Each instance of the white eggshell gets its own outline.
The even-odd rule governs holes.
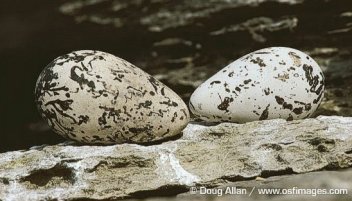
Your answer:
[[[108,144],[129,142],[136,143],[152,142],[168,138],[179,134],[189,121],[189,114],[187,106],[179,96],[166,86],[145,72],[125,60],[104,52],[88,50],[81,50],[57,58],[44,69],[38,79],[35,91],[36,102],[40,113],[55,132],[67,138],[86,143],[95,143]]]
[[[310,57],[306,54],[298,50],[284,47],[272,47],[256,51],[244,56],[228,65],[203,83],[195,90],[190,99],[190,108],[193,114],[206,121],[215,122],[227,121],[240,123],[258,120],[281,118],[289,120],[306,118],[312,115],[319,105],[323,97],[324,91],[324,76],[318,64]]]

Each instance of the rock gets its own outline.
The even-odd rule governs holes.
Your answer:
[[[73,16],[77,22],[82,22],[87,21],[103,25],[110,25],[118,28],[133,23],[138,23],[147,27],[150,32],[160,32],[190,25],[197,21],[222,12],[227,9],[239,9],[248,6],[255,7],[270,1],[267,0],[256,1],[236,0],[215,0],[211,2],[205,2],[200,0],[188,1],[183,0],[177,3],[170,3],[169,0],[160,0],[149,2],[145,8],[145,1],[133,0],[128,3],[119,1],[105,0],[101,0],[86,2],[83,1],[71,0],[60,6],[60,11],[67,15]],[[142,18],[138,20],[131,20],[132,16],[120,16],[119,13],[131,9],[135,10],[143,9]],[[287,5],[293,5],[301,3],[304,0],[275,0],[271,2]],[[94,6],[107,9],[118,15],[98,15],[105,9],[88,9],[94,7]],[[156,9],[164,6],[167,2],[171,6],[163,9]]]
[[[302,50],[312,56],[323,69],[326,79],[327,92],[320,108],[315,115],[331,115],[352,116],[352,110],[345,103],[351,104],[352,98],[349,87],[351,83],[351,46],[346,41],[352,41],[351,27],[352,17],[345,8],[352,5],[350,0],[331,1],[305,0],[262,0],[258,1],[216,0],[210,2],[198,0],[192,1],[180,0],[176,4],[166,0],[151,1],[141,0],[135,0],[127,2],[111,0],[84,1],[74,0],[69,0],[61,4],[60,11],[64,14],[72,17],[78,23],[88,22],[107,27],[117,27],[116,32],[122,34],[128,34],[133,40],[143,35],[143,46],[150,50],[149,57],[143,50],[143,56],[138,58],[132,56],[138,65],[159,78],[163,82],[174,89],[184,100],[188,101],[192,92],[204,81],[234,59],[254,50],[275,45],[291,47]],[[345,89],[344,97],[338,97],[332,92],[337,89]],[[319,5],[319,12],[312,12],[311,8]],[[146,68],[153,65],[153,69]],[[134,55],[138,49],[134,49]],[[130,15],[125,13],[135,13]]]
[[[320,106],[315,115],[330,115],[351,116],[352,114],[352,59],[352,51],[347,49],[327,48],[316,48],[308,52],[317,60],[317,61],[322,68],[326,77],[327,85],[326,94],[325,92],[324,98]]]
[[[237,59],[219,71],[199,86],[191,96],[189,104],[191,110],[194,115],[206,121],[215,122],[244,122],[280,118],[289,120],[306,118],[312,115],[321,103],[324,93],[325,85],[323,73],[317,63],[310,57],[306,54],[298,50],[284,47],[272,47],[255,51]]]
[[[255,201],[259,200],[260,201],[272,200],[279,201],[283,200],[296,201],[307,200],[318,201],[322,200],[331,201],[346,201],[351,200],[352,196],[348,194],[352,189],[351,185],[352,173],[352,169],[347,170],[333,171],[326,171],[314,172],[296,175],[295,174],[291,175],[277,176],[261,179],[258,178],[254,180],[233,182],[215,187],[216,191],[220,189],[224,194],[221,196],[200,194],[200,187],[198,187],[197,192],[194,194],[187,193],[181,194],[174,198],[156,198],[144,199],[144,201],[179,201],[183,200],[198,201],[231,201],[236,200]],[[265,195],[258,193],[264,189],[283,189],[296,193],[285,195]],[[235,189],[233,188],[239,189],[246,193],[242,195],[240,194],[225,194],[226,192],[230,193],[229,189]],[[330,188],[334,194],[329,195],[319,194],[318,191],[323,192],[328,192],[329,194]],[[308,194],[299,194],[297,191],[305,192]],[[134,201],[134,199],[128,199],[128,201]]]
[[[252,38],[252,40],[261,43],[265,43],[268,39],[261,34],[264,32],[273,32],[287,29],[288,30],[292,30],[297,27],[298,23],[298,19],[295,17],[285,17],[284,19],[276,20],[271,19],[273,18],[263,17],[259,17],[257,18],[253,18],[239,24],[231,25],[232,26],[222,28],[222,29],[211,32],[210,35],[217,36],[225,35],[231,33],[241,32],[242,31],[249,32]]]
[[[73,52],[57,58],[46,67],[38,78],[35,92],[36,102],[40,113],[54,131],[66,138],[85,143],[111,144],[128,142],[133,143],[149,143],[166,139],[179,135],[189,120],[188,108],[180,97],[169,88],[145,72],[128,62],[113,55],[99,51],[84,50]]]
[[[188,191],[191,186],[199,186],[212,187],[222,185],[231,182],[254,179],[259,176],[264,177],[296,173],[303,173],[320,170],[332,170],[352,167],[352,117],[331,117],[321,116],[315,119],[296,120],[289,122],[282,120],[268,120],[241,124],[225,123],[209,126],[193,123],[189,124],[184,131],[182,138],[157,145],[149,146],[130,144],[124,144],[108,146],[82,146],[66,143],[53,146],[46,146],[34,147],[29,150],[8,152],[0,154],[0,200],[68,200],[138,198],[156,195],[174,195]]]

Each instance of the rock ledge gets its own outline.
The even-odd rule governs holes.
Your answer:
[[[322,116],[315,119],[310,119],[287,122],[283,120],[273,120],[253,122],[244,124],[225,123],[208,126],[195,123],[190,123],[185,129],[180,139],[157,145],[147,146],[127,144],[108,146],[81,146],[70,143],[65,143],[52,146],[46,146],[34,147],[29,150],[8,152],[0,154],[0,200],[45,200],[114,199],[145,197],[147,195],[174,195],[188,191],[191,186],[200,185],[210,187],[218,186],[230,182],[253,179],[259,176],[268,177],[278,175],[345,168],[352,167],[352,117]]]

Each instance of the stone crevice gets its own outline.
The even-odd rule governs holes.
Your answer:
[[[283,120],[269,120],[245,123],[246,124],[224,123],[213,125],[203,125],[196,123],[191,123],[184,129],[182,138],[152,146],[125,144],[106,146],[80,146],[70,143],[65,143],[49,146],[36,150],[34,149],[10,152],[0,154],[0,185],[0,199],[5,201],[16,200],[73,200],[77,199],[106,200],[115,200],[129,198],[140,198],[148,196],[171,196],[186,192],[192,187],[197,186],[217,187],[232,182],[249,182],[261,177],[269,179],[276,176],[293,175],[316,171],[333,170],[338,170],[352,167],[351,143],[352,139],[351,131],[352,117],[345,117],[331,116],[314,119],[295,120],[291,123]],[[221,132],[221,136],[213,134]]]

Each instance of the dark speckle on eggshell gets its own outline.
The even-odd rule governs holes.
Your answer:
[[[267,48],[250,53],[233,62],[225,67],[226,71],[221,70],[207,80],[197,88],[190,98],[190,109],[194,115],[206,121],[217,122],[226,121],[239,122],[241,123],[250,121],[280,118],[290,120],[306,118],[312,115],[319,105],[324,95],[325,86],[323,73],[317,63],[310,57],[304,53],[295,49],[282,47]],[[201,105],[203,107],[193,107]],[[260,110],[257,108],[265,108]]]
[[[260,117],[259,116],[259,120],[264,120],[268,119],[269,111],[268,113],[270,105],[271,104],[269,104],[262,113]]]
[[[140,143],[159,141],[179,134],[189,121],[189,116],[187,106],[177,94],[160,82],[140,69],[124,60],[104,52],[88,50],[83,50],[70,53],[59,57],[44,68],[37,81],[35,91],[35,98],[39,112],[53,130],[64,137],[85,143],[99,144],[108,144],[129,142]]]

